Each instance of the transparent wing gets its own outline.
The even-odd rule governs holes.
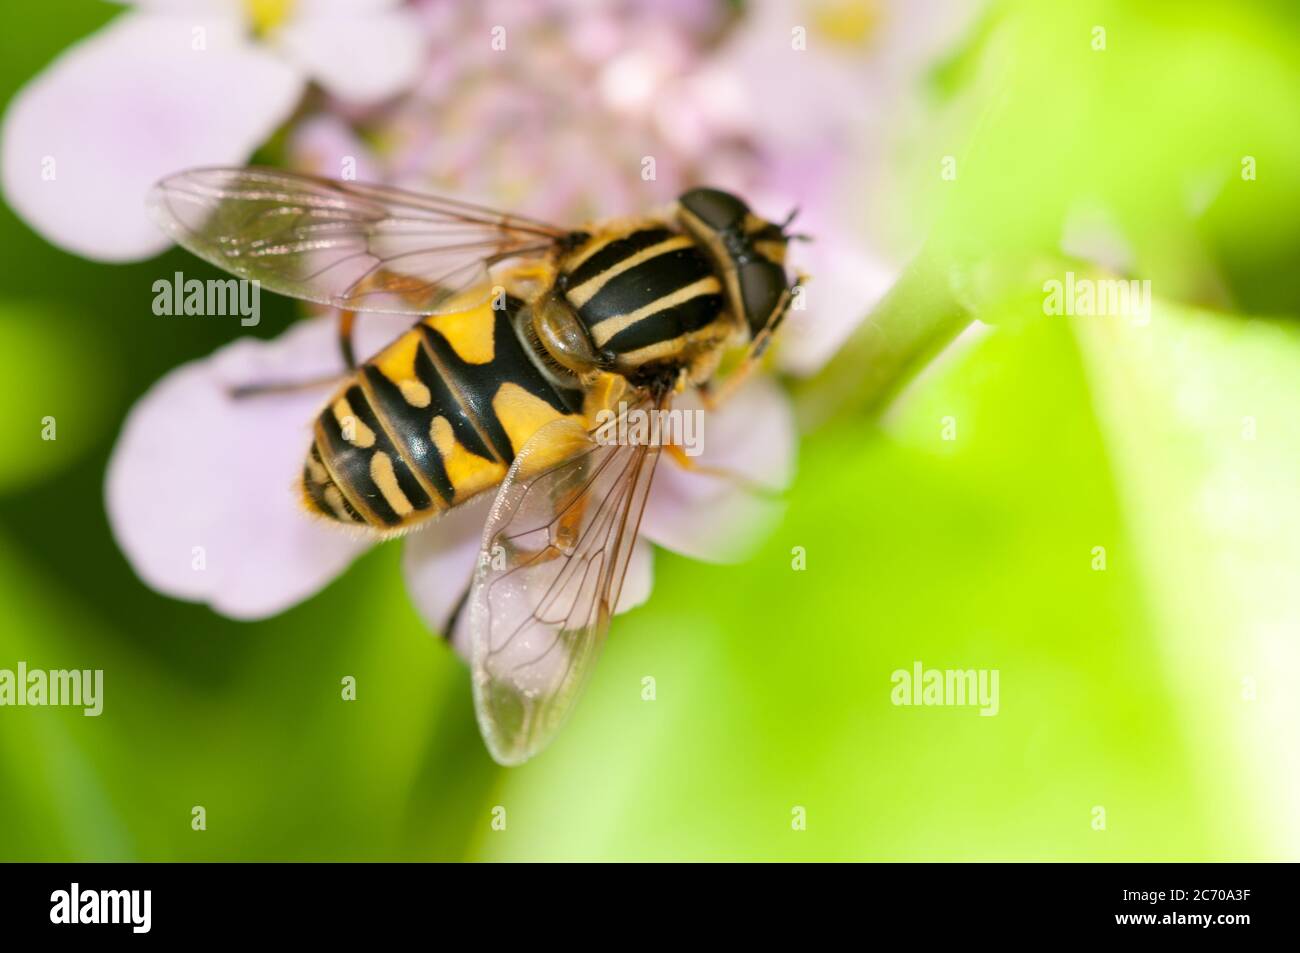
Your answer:
[[[603,445],[570,420],[559,420],[543,428],[523,448],[498,491],[485,530],[479,565],[469,598],[475,707],[481,731],[492,756],[502,764],[519,764],[547,745],[567,717],[598,655],[620,595],[659,451],[658,446]]]
[[[213,264],[244,278],[259,280],[268,290],[345,309],[415,314],[433,314],[448,297],[488,280],[493,266],[514,259],[543,256],[566,231],[537,221],[459,202],[377,185],[335,181],[263,168],[206,168],[186,171],[162,180],[152,190],[148,204],[158,222],[177,243]]]

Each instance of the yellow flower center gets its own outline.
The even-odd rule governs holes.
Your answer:
[[[244,0],[245,10],[254,32],[258,36],[265,36],[284,23],[292,12],[295,0]]]
[[[838,45],[857,47],[864,45],[879,25],[882,19],[879,0],[815,0],[810,6],[811,22],[814,30],[821,36]]]

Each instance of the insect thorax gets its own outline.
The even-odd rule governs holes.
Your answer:
[[[715,346],[730,333],[734,323],[727,310],[722,282],[711,260],[691,237],[660,223],[646,223],[599,231],[560,256],[556,292],[579,319],[596,351],[633,376],[642,368],[656,367],[671,370],[688,365],[702,347]]]

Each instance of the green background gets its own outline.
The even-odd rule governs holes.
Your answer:
[[[102,493],[105,463],[127,409],[166,371],[231,339],[229,322],[159,319],[149,312],[154,278],[201,266],[178,251],[134,267],[90,264],[47,245],[1,208],[0,341],[5,359],[0,464],[0,668],[103,668],[106,709],[98,719],[69,708],[0,708],[0,860],[427,859],[1295,859],[1300,852],[1298,719],[1300,374],[1300,18],[1287,3],[995,4],[971,40],[928,78],[936,110],[897,164],[897,207],[883,212],[953,262],[985,331],[936,363],[883,419],[846,397],[835,418],[805,435],[783,522],[747,563],[717,568],[659,552],[653,600],[618,622],[582,705],[551,749],[521,769],[496,767],[478,739],[466,670],[420,623],[402,587],[397,546],[378,547],[315,599],[265,623],[238,623],[155,594],[135,578],[108,531]],[[1079,200],[1104,203],[1134,249],[1135,277],[1152,279],[1156,301],[1150,325],[1042,315],[1042,262],[1055,260],[1062,221]],[[111,17],[112,6],[60,1],[7,10],[0,33],[0,96],[6,99],[65,46]],[[999,669],[1001,712],[892,706],[890,674],[918,660],[928,667]],[[291,304],[265,299],[260,335],[276,335],[295,318]],[[1187,212],[1189,190],[1210,182],[1213,198],[1202,213]],[[58,441],[39,439],[43,416],[58,418]],[[956,181],[938,175],[942,155],[958,157]],[[340,700],[342,676],[357,677],[357,701]],[[207,831],[191,831],[191,806],[207,808]],[[1258,179],[1240,179],[1241,156],[1256,156]],[[1093,25],[1106,25],[1107,50],[1089,48]],[[643,677],[655,677],[656,700],[642,701]],[[792,570],[792,548],[804,547],[808,568]],[[506,808],[506,830],[490,826],[495,806]],[[794,808],[806,809],[806,831],[791,827]],[[1106,570],[1093,569],[1095,546],[1106,547]]]

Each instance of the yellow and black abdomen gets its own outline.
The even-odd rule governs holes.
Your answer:
[[[580,415],[583,393],[556,386],[542,374],[515,330],[514,318],[524,303],[508,297],[503,308],[492,308],[492,300],[467,303],[465,308],[427,317],[362,366],[319,415],[303,476],[304,495],[309,509],[335,520],[388,532],[407,528],[499,485],[515,455],[539,427],[562,416]]]

